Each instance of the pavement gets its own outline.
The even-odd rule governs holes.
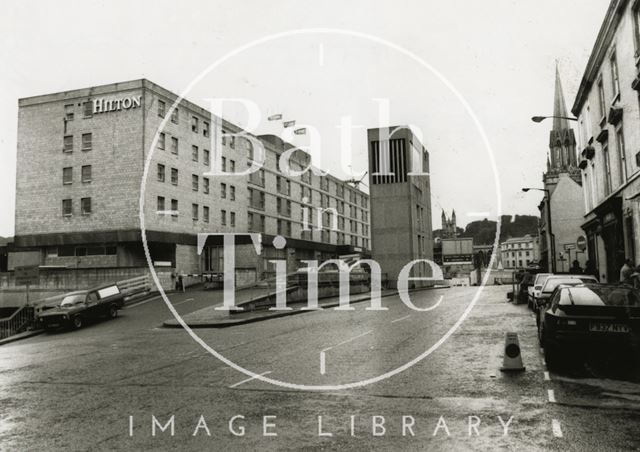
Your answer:
[[[411,295],[417,307],[438,307],[426,312],[411,311],[394,295],[382,300],[388,311],[366,311],[367,303],[354,304],[354,311],[321,310],[225,328],[196,329],[197,339],[224,357],[225,361],[214,357],[182,329],[161,327],[171,313],[159,297],[127,306],[117,319],[93,323],[78,331],[42,334],[0,347],[0,451],[61,450],[343,450],[541,450],[564,451],[638,450],[640,446],[640,377],[636,370],[618,369],[610,362],[598,367],[591,363],[565,371],[546,370],[536,337],[534,317],[525,305],[506,303],[507,287],[486,287],[460,327],[443,341],[445,336],[467,310],[478,288],[463,287],[417,292]],[[517,332],[526,371],[512,374],[498,371],[502,364],[505,332]],[[180,316],[214,305],[210,291],[191,291],[169,295]],[[400,367],[402,372],[369,384],[340,389],[334,386],[370,380]],[[303,389],[293,385],[332,385],[328,390]],[[406,364],[432,349],[429,355],[410,366]],[[249,374],[238,370],[235,365],[243,366]]]

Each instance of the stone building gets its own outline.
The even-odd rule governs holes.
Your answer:
[[[584,215],[582,227],[586,233],[588,257],[598,268],[601,281],[616,282],[619,278],[619,271],[625,258],[637,261],[640,256],[640,111],[639,105],[640,79],[640,7],[639,1],[614,0],[610,3],[582,78],[571,112],[578,118],[582,177],[584,193]]]
[[[209,242],[201,255],[196,252],[197,232],[261,232],[265,251],[258,257],[250,244],[238,246],[236,264],[247,282],[262,278],[273,270],[267,260],[277,258],[287,259],[288,269],[295,271],[301,260],[325,258],[354,253],[366,253],[369,248],[369,196],[332,175],[321,176],[308,170],[301,177],[285,176],[278,171],[277,162],[283,152],[293,147],[276,136],[255,136],[264,147],[266,156],[262,169],[246,176],[211,175],[212,163],[217,156],[224,172],[235,173],[243,172],[252,162],[254,149],[248,140],[232,134],[248,134],[235,125],[184,99],[173,109],[177,95],[147,80],[132,81],[19,99],[15,250],[9,255],[9,269],[24,263],[73,268],[138,268],[147,266],[141,239],[140,204],[143,210],[149,252],[155,265],[175,268],[185,273],[222,270],[221,243]],[[304,170],[309,164],[309,155],[299,150],[292,153],[290,162],[293,170]],[[288,247],[281,251],[269,246],[275,234],[287,237]],[[143,190],[141,185],[148,153],[157,137]],[[337,228],[329,227],[336,215]],[[318,227],[319,214],[324,226]]]
[[[545,196],[539,206],[541,214],[540,229],[540,257],[545,270],[567,271],[571,265],[566,249],[574,249],[578,240],[583,234],[581,227],[584,212],[582,182],[579,168],[577,164],[576,141],[574,132],[570,125],[558,69],[556,67],[554,97],[553,124],[549,140],[549,153],[547,161],[547,170],[543,175]],[[573,253],[571,260],[577,259],[583,268],[586,260],[585,253]],[[550,208],[551,224],[549,228],[549,212]]]
[[[452,211],[451,218],[447,218],[445,211],[443,209],[441,216],[441,222],[442,226],[441,231],[441,236],[445,239],[454,238],[458,236],[458,233],[456,221],[456,215],[455,210]]]
[[[504,269],[519,269],[529,267],[530,265],[537,264],[540,258],[538,247],[538,237],[527,234],[524,237],[510,238],[504,241],[500,245],[500,261]]]

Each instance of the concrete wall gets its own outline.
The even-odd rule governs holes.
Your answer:
[[[582,187],[570,178],[568,174],[562,172],[559,176],[557,184],[551,195],[552,231],[555,237],[556,265],[556,270],[560,272],[564,271],[568,271],[574,258],[578,260],[582,268],[584,268],[587,257],[586,253],[576,253],[574,248],[570,253],[564,250],[564,244],[571,244],[575,246],[578,236],[584,236],[584,231],[580,228],[584,220],[583,199]],[[561,252],[566,260],[562,261],[558,258]]]

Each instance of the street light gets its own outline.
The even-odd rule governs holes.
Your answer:
[[[534,122],[539,123],[546,119],[551,118],[555,118],[566,119],[572,121],[578,121],[578,119],[573,117],[557,116],[534,116],[530,119]]]
[[[552,232],[551,214],[550,203],[550,191],[547,189],[537,188],[526,187],[522,188],[522,192],[527,192],[531,190],[541,191],[546,194],[547,204],[546,208],[547,214],[547,218],[549,239],[552,258],[551,261],[551,272],[556,274],[556,267],[555,244],[555,238]]]

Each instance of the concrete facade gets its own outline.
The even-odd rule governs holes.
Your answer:
[[[219,243],[207,243],[207,251],[201,257],[196,254],[196,233],[261,232],[267,246],[274,235],[287,237],[291,270],[301,260],[310,257],[334,257],[355,252],[367,254],[369,247],[369,198],[367,194],[330,175],[321,176],[309,170],[302,177],[279,174],[277,163],[282,153],[293,146],[274,136],[252,136],[235,125],[184,99],[172,108],[178,96],[146,79],[19,99],[15,256],[25,253],[39,254],[39,265],[79,268],[147,266],[141,242],[139,207],[142,194],[145,226],[152,260],[175,267],[186,273],[221,270],[221,259],[212,258]],[[263,144],[266,154],[263,170],[245,176],[209,175],[213,162],[221,163],[225,172],[242,172],[249,166],[254,151],[248,140],[233,134],[251,136]],[[239,251],[238,267],[252,267],[257,279],[271,269],[261,260]],[[290,158],[291,167],[298,170],[306,169],[310,157],[302,151],[295,151]],[[142,193],[141,183],[149,151],[155,142]],[[335,208],[337,228],[328,228],[333,213],[318,209]],[[309,212],[308,230],[303,230],[303,210]],[[319,214],[323,217],[323,228],[316,226]]]
[[[637,1],[613,0],[610,4],[587,65],[572,110],[578,119],[582,177],[584,190],[583,219],[582,227],[587,237],[589,259],[595,263],[602,282],[616,282],[619,278],[619,271],[625,259],[632,259],[637,266],[640,255],[640,136],[640,109],[639,105],[640,79],[640,5]]]
[[[369,159],[369,181],[371,201],[371,222],[372,256],[381,266],[388,279],[390,286],[394,287],[400,270],[411,261],[418,259],[432,259],[433,253],[430,189],[430,175],[412,175],[408,173],[429,172],[429,156],[428,152],[408,127],[397,126],[388,128],[368,129]],[[412,276],[432,276],[430,267],[423,262],[413,267]]]

